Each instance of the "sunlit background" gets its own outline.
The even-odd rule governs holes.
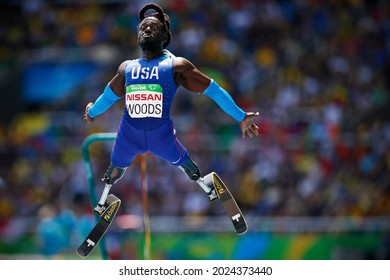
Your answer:
[[[186,57],[226,89],[244,110],[260,112],[258,138],[242,140],[239,125],[207,97],[180,89],[173,104],[172,113],[178,137],[187,148],[204,175],[215,170],[231,189],[248,221],[249,229],[245,235],[237,236],[220,202],[210,203],[203,191],[180,171],[150,154],[146,154],[148,195],[151,235],[150,259],[390,259],[390,76],[390,2],[383,0],[372,1],[352,0],[341,1],[313,0],[241,0],[211,1],[169,0],[157,1],[171,17],[172,39],[168,49],[176,55]],[[80,259],[74,252],[95,223],[81,146],[87,136],[97,133],[116,133],[124,106],[118,102],[90,125],[83,121],[85,105],[99,96],[121,62],[141,55],[136,40],[139,8],[151,1],[91,0],[7,0],[0,3],[0,259]],[[120,212],[104,238],[109,259],[145,259],[144,208],[142,197],[142,174],[138,158],[123,179],[110,190],[122,200]],[[100,180],[109,164],[112,141],[102,141],[91,144],[89,151],[98,197],[104,185]],[[90,258],[102,258],[103,251],[97,247]]]

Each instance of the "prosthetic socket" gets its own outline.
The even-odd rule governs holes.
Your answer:
[[[183,172],[185,172],[189,179],[196,182],[208,195],[211,202],[212,201],[218,198],[217,194],[215,193],[215,189],[210,187],[210,186],[205,183],[203,178],[197,165],[190,159],[184,163],[184,164],[179,167]]]
[[[126,168],[119,168],[115,166],[111,163],[108,168],[104,175],[104,178],[101,180],[105,182],[105,187],[102,194],[97,206],[93,209],[100,214],[105,210],[104,204],[105,204],[108,194],[112,185],[114,184],[122,178],[126,170]]]

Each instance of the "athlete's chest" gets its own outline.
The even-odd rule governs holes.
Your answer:
[[[129,69],[129,77],[133,80],[160,80],[159,70],[159,66],[151,66],[153,67],[137,65],[139,66],[134,66]]]
[[[174,81],[172,68],[173,64],[171,59],[167,58],[162,60],[148,61],[136,60],[131,62],[126,68],[126,83],[125,87],[126,93],[125,99],[127,111],[132,118],[144,118],[146,117],[161,118],[168,115],[169,109],[177,89]]]
[[[172,67],[173,65],[171,60],[167,59],[161,60],[151,60],[153,61],[137,60],[133,61],[127,66],[126,72],[127,84],[135,83],[140,82],[147,82],[154,81],[159,82],[159,81],[167,79],[167,74],[172,73]]]

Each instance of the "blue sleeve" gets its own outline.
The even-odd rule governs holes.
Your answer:
[[[121,98],[117,96],[112,90],[109,85],[108,83],[107,85],[104,90],[104,91],[98,98],[91,108],[89,108],[88,113],[88,115],[92,118],[94,118],[99,115],[103,113],[109,108],[110,108],[112,104],[116,102],[116,101]]]
[[[228,114],[232,117],[239,122],[240,122],[245,118],[246,114],[246,112],[242,110],[242,109],[238,107],[230,95],[213,80],[212,80],[210,84],[207,89],[202,93],[208,96],[214,100],[224,112]]]

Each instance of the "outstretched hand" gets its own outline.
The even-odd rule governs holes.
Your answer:
[[[249,137],[258,136],[259,127],[254,123],[254,119],[259,116],[259,113],[258,112],[254,113],[252,112],[248,112],[247,114],[246,112],[246,116],[240,123],[240,127],[242,132],[242,136],[243,140],[245,138],[245,134],[248,134]]]
[[[88,123],[93,122],[94,118],[91,118],[88,113],[89,108],[92,107],[94,103],[93,102],[89,102],[91,103],[88,103],[85,109],[84,117],[84,121],[85,119]]]

